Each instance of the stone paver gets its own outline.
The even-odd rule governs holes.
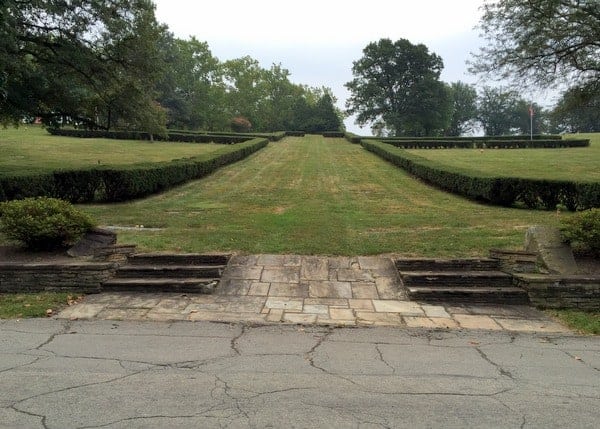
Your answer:
[[[286,255],[238,255],[231,258],[214,295],[114,293],[87,295],[83,301],[62,311],[57,317],[69,319],[86,319],[175,321],[180,320],[260,323],[283,323],[343,326],[390,326],[433,329],[471,329],[534,332],[569,332],[566,328],[532,307],[520,305],[512,306],[495,306],[456,304],[422,304],[408,300],[391,259],[380,257],[329,257]]]
[[[309,284],[309,297],[324,298],[330,297],[337,298],[352,298],[352,286],[350,282],[328,281],[317,282],[312,280]]]
[[[464,315],[455,315],[454,318],[457,321],[461,327],[469,329],[501,330],[502,328],[499,324],[495,322],[492,318],[488,316],[476,315]]]

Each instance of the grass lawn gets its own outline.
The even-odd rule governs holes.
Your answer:
[[[221,149],[224,145],[160,142],[131,141],[125,140],[69,138],[49,135],[42,127],[29,125],[18,128],[0,129],[0,174],[29,173],[98,165],[129,164],[143,162],[165,161],[179,158],[195,156],[215,151]]]
[[[409,177],[406,173],[365,150],[342,139],[308,136],[304,138],[286,138],[233,165],[227,167],[204,179],[187,184],[157,196],[123,204],[81,206],[104,225],[159,227],[161,231],[120,231],[119,238],[120,243],[137,243],[142,250],[215,251],[239,251],[245,253],[338,254],[343,255],[394,253],[406,255],[447,256],[486,255],[489,247],[521,248],[525,231],[532,224],[558,224],[558,215],[553,212],[533,211],[481,205],[435,189]]]
[[[17,318],[47,317],[47,310],[52,310],[53,315],[66,306],[74,298],[68,293],[40,292],[40,293],[23,294],[5,293],[0,294],[0,319]]]
[[[600,181],[600,133],[571,135],[575,138],[589,138],[592,146],[585,148],[544,149],[488,149],[484,150],[474,149],[415,150],[408,151],[425,158],[465,170],[474,171],[484,175],[535,178],[590,181]]]
[[[587,334],[600,335],[600,312],[587,312],[572,310],[548,310],[547,313],[557,318],[571,328],[583,333]]]

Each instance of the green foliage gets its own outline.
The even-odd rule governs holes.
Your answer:
[[[517,91],[498,88],[484,87],[479,100],[477,116],[487,136],[514,134],[529,134],[531,126],[529,112],[530,103],[523,99]],[[534,102],[533,134],[541,134],[545,129],[545,115],[543,109]]]
[[[0,3],[0,75],[6,76],[2,91],[6,102],[0,104],[0,116],[4,122],[19,122],[23,117],[34,116],[42,117],[45,123],[58,123],[67,118],[93,128],[99,127],[109,129],[115,126],[140,128],[150,126],[159,128],[147,131],[160,132],[160,123],[165,121],[154,103],[154,86],[164,67],[158,43],[166,30],[156,22],[153,3],[147,0],[124,1],[118,0],[82,1],[38,0],[26,1],[7,0]]]
[[[41,197],[4,202],[0,204],[0,230],[6,237],[23,242],[30,249],[49,249],[61,247],[72,244],[93,226],[93,221],[88,215],[76,209],[68,202],[58,199]]]
[[[474,87],[459,81],[451,84],[449,88],[450,89],[452,104],[452,114],[449,124],[443,133],[447,136],[459,136],[468,132],[472,131],[475,119],[477,118],[477,92]]]
[[[600,131],[600,81],[571,88],[565,91],[559,100],[551,115],[553,126],[558,132],[596,132]]]
[[[600,207],[580,212],[572,216],[562,219],[562,224],[561,229],[563,236],[567,242],[571,243],[576,249],[580,249],[590,251],[597,256],[600,256]]]
[[[368,140],[377,140],[398,147],[406,149],[471,149],[478,148],[501,149],[534,149],[565,148],[588,147],[590,143],[589,139],[544,139],[542,135],[533,140],[519,136],[513,136],[516,138],[502,138],[492,136],[485,138],[449,138],[429,139],[425,138],[415,139],[406,138],[402,139],[390,138],[368,138]]]
[[[54,314],[68,305],[73,301],[73,297],[68,293],[62,292],[42,292],[40,293],[30,293],[24,294],[4,293],[0,294],[0,319],[26,318],[41,317],[48,317],[47,310],[52,309]]]
[[[571,181],[529,179],[514,177],[501,177],[485,176],[476,172],[463,170],[443,165],[419,156],[377,141],[362,140],[361,144],[368,150],[404,169],[416,177],[450,192],[472,199],[497,205],[510,206],[519,203],[529,208],[541,208],[553,211],[559,203],[571,210],[600,207],[600,183],[591,183]]]
[[[575,329],[584,334],[600,335],[600,312],[592,312],[573,310],[548,310],[547,313],[558,318],[568,326],[573,329]]]
[[[230,123],[231,128],[233,132],[239,133],[248,132],[252,129],[252,125],[248,119],[244,117],[240,116],[237,116],[232,119]]]
[[[520,85],[527,81],[543,86],[563,82],[568,84],[598,81],[600,73],[600,1],[565,0],[561,1],[549,0],[499,0],[484,4],[480,27],[487,42],[476,57],[471,70],[476,73],[491,74],[501,79],[511,78]]]
[[[220,167],[244,158],[267,145],[269,140],[263,138],[256,138],[245,142],[225,147],[219,151],[195,157],[178,159],[173,161],[116,166],[102,166],[94,168],[68,170],[29,176],[0,176],[0,198],[8,200],[33,196],[45,196],[56,197],[74,202],[84,202],[101,201],[108,202],[129,200],[146,196],[153,193],[160,192],[187,181],[208,175]]]
[[[371,43],[364,48],[362,58],[354,62],[352,70],[354,79],[345,85],[351,93],[346,105],[348,114],[357,114],[357,123],[361,125],[373,123],[390,131],[393,135],[428,136],[440,134],[448,126],[451,114],[451,102],[450,91],[439,79],[443,66],[442,59],[434,53],[430,53],[427,47],[421,44],[414,45],[404,38],[394,42],[389,39],[382,39],[377,42]]]
[[[409,256],[427,255],[433,257],[481,256],[491,248],[520,248],[527,225],[538,224],[556,225],[559,219],[554,212],[536,211],[479,204],[436,189],[410,177],[407,173],[358,146],[337,138],[308,135],[304,138],[288,137],[248,158],[198,181],[193,181],[164,193],[124,204],[96,204],[84,207],[104,224],[159,226],[165,229],[152,232],[120,231],[120,241],[137,244],[142,251],[224,252],[336,255],[357,255],[393,253]]]
[[[122,140],[144,140],[149,141],[155,139],[161,141],[183,142],[206,143],[231,144],[247,141],[256,135],[229,133],[199,133],[186,131],[170,132],[166,134],[153,135],[149,132],[135,131],[109,131],[89,130],[58,128],[51,128],[47,130],[52,134],[59,136],[85,138],[104,138]]]

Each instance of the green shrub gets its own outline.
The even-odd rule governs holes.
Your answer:
[[[588,183],[563,180],[552,180],[532,179],[513,177],[491,177],[481,176],[476,173],[455,168],[432,161],[389,144],[369,139],[362,139],[361,143],[363,147],[428,183],[432,184],[450,192],[472,199],[498,205],[509,206],[517,204],[534,209],[554,210],[559,204],[566,206],[570,210],[583,210],[600,206],[600,183],[592,182]]]
[[[590,251],[597,256],[600,256],[600,209],[596,208],[576,213],[572,216],[563,219],[561,228],[563,236],[567,242],[571,243],[576,250]]]
[[[224,148],[210,154],[161,162],[114,166],[104,166],[86,169],[58,171],[35,176],[0,176],[0,201],[39,196],[53,197],[76,203],[91,202],[108,202],[125,201],[146,196],[156,192],[160,192],[187,181],[204,177],[222,166],[238,161],[266,146],[270,140],[264,138],[257,138]]]
[[[88,215],[78,210],[69,203],[59,199],[43,197],[37,197],[0,203],[0,231],[9,238],[23,242],[29,248],[39,250],[58,248],[72,244],[93,226],[93,221]]]
[[[240,133],[247,132],[251,130],[252,126],[251,122],[246,118],[242,116],[238,116],[233,118],[230,122],[230,126],[233,131],[236,132]]]

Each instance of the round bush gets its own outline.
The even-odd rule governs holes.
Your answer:
[[[563,219],[561,229],[563,236],[567,242],[571,243],[576,250],[588,251],[600,257],[600,208],[595,208],[575,213],[573,216]]]
[[[0,230],[6,237],[23,242],[29,248],[39,250],[48,250],[67,246],[73,243],[94,225],[92,218],[77,209],[68,202],[58,199],[43,197],[37,197],[0,203]]]

